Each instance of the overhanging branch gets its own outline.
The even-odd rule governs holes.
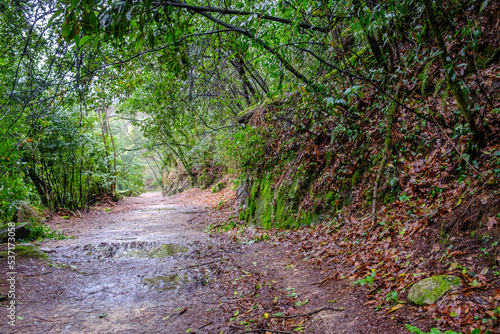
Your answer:
[[[218,8],[210,6],[200,6],[192,5],[177,1],[165,1],[164,4],[168,6],[187,9],[197,13],[208,12],[213,12],[222,14],[233,15],[247,16],[252,15],[257,15],[258,18],[282,23],[287,24],[293,24],[294,20],[282,18],[269,15],[256,13],[248,11],[235,10],[231,9]],[[318,26],[312,25],[307,23],[302,22],[297,25],[301,28],[327,33],[329,28]]]

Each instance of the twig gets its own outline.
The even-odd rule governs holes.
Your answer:
[[[46,271],[48,272],[44,272],[36,274],[25,275],[25,277],[30,277],[41,276],[47,274],[53,273],[55,271]]]
[[[367,293],[367,295],[373,294],[376,291],[382,287],[385,283],[382,283],[378,285]]]
[[[208,262],[207,262],[200,264],[188,266],[187,267],[177,268],[170,271],[177,271],[191,268],[198,267],[214,263],[219,262],[225,260],[227,260],[227,258],[224,258],[216,260]]]
[[[213,321],[211,321],[202,326],[197,329],[201,329],[213,323]]]
[[[51,320],[47,319],[34,315],[33,317],[43,321],[50,322],[55,322],[58,320]]]
[[[339,311],[343,311],[344,309],[339,308],[335,308],[329,307],[327,306],[305,314],[296,315],[292,316],[270,316],[270,318],[276,318],[289,319],[293,318],[304,317],[312,315],[320,312],[326,310]]]
[[[310,284],[312,285],[318,285],[320,286],[325,283],[335,278],[335,275],[333,275],[328,277],[327,277],[320,281],[315,283]]]

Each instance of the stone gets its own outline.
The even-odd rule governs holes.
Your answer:
[[[29,228],[30,224],[31,223],[25,222],[19,222],[21,223],[10,223],[12,225],[7,224],[4,225],[0,227],[0,243],[5,243],[7,242],[9,237],[13,235],[16,241],[27,238],[29,236],[30,232]],[[10,231],[10,236],[9,235],[9,228],[11,228],[14,227],[14,231]],[[13,227],[12,224],[14,225]]]
[[[44,219],[44,215],[41,210],[31,205],[27,201],[22,201],[17,204],[17,208],[13,216],[13,222],[29,222],[40,221]]]
[[[246,202],[247,198],[249,195],[249,185],[246,183],[242,183],[236,190],[237,200],[237,204],[243,206],[241,207],[246,208]]]
[[[133,191],[131,189],[127,189],[127,190],[116,191],[116,194],[123,197],[126,196],[131,196]]]
[[[40,250],[34,245],[30,243],[19,243],[14,247],[14,251],[16,255],[17,256],[19,257],[30,258],[48,260],[49,256],[44,252]]]
[[[164,173],[162,177],[163,190],[162,193],[163,196],[171,196],[182,192],[187,189],[191,188],[191,178],[187,172],[181,169],[175,169],[171,171]]]
[[[226,188],[226,183],[224,182],[219,182],[214,186],[212,187],[211,192],[214,193],[220,192],[222,190]]]
[[[451,275],[437,275],[422,280],[414,284],[411,288],[408,295],[408,300],[409,302],[419,306],[432,304],[434,303],[448,292],[457,288],[462,284],[459,277]]]

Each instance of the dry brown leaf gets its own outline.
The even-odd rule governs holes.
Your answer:
[[[494,226],[495,225],[499,222],[498,221],[496,217],[489,217],[486,225],[487,225],[488,230],[491,230]]]

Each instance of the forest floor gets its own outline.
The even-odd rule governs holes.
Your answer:
[[[99,206],[79,218],[63,219],[56,217],[49,222],[50,226],[76,238],[71,239],[43,241],[37,245],[50,256],[50,260],[18,258],[16,264],[17,319],[15,327],[7,324],[3,306],[0,327],[0,333],[295,333],[402,333],[406,331],[401,324],[364,306],[363,293],[357,293],[349,282],[337,281],[321,284],[324,275],[286,249],[261,240],[239,244],[231,237],[206,232],[208,226],[221,220],[231,218],[232,211],[217,205],[234,199],[234,193],[228,190],[212,195],[210,189],[203,191],[192,189],[175,196],[162,198],[161,193],[147,193],[135,198],[126,198],[118,202]],[[6,261],[0,261],[0,293],[7,294]]]

